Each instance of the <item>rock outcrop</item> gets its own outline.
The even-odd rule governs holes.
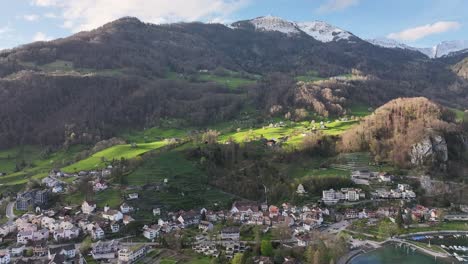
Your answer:
[[[441,169],[445,169],[448,158],[448,146],[446,141],[444,137],[440,135],[428,135],[421,141],[413,146],[411,150],[410,155],[411,164],[418,166],[423,166],[427,165],[436,167],[440,167]]]

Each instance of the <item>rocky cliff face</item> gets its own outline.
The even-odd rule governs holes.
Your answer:
[[[410,153],[411,163],[417,166],[424,166],[426,165],[435,167],[439,167],[444,170],[446,169],[446,164],[448,160],[448,146],[446,141],[444,137],[440,135],[428,135],[423,140],[413,146]]]

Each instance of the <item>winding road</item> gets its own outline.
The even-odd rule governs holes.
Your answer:
[[[13,220],[16,216],[14,214],[14,210],[15,202],[9,202],[7,206],[6,207],[6,217],[11,220]]]

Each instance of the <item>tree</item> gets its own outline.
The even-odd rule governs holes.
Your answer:
[[[384,237],[391,237],[398,233],[397,232],[398,228],[396,224],[388,220],[384,220],[380,222],[379,227],[379,233]]]
[[[281,224],[276,227],[278,228],[273,229],[273,237],[274,235],[275,239],[279,239],[282,243],[283,242],[286,240],[291,238],[291,233],[290,229],[287,224]]]
[[[306,261],[306,263],[310,264],[314,264],[314,262],[315,250],[311,247],[313,246],[309,246],[305,252],[304,257],[304,258]]]
[[[241,253],[236,253],[233,258],[231,262],[233,264],[242,264],[243,262],[243,254]]]
[[[261,245],[261,253],[263,256],[267,256],[269,257],[273,256],[273,248],[271,242],[272,241],[266,240],[262,240]]]
[[[218,136],[221,134],[218,131],[209,129],[211,130],[208,130],[204,133],[203,133],[202,137],[202,141],[205,143],[209,144],[213,144],[217,143]]]
[[[313,264],[325,264],[322,261],[322,255],[320,250],[319,250],[315,251],[315,252],[313,260]]]
[[[401,208],[400,208],[396,217],[395,222],[400,230],[403,226],[403,219],[402,212]]]

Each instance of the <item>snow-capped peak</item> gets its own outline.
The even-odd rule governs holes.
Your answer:
[[[463,50],[468,49],[468,40],[457,40],[453,41],[445,41],[440,43],[434,47],[433,46],[434,52],[434,57],[440,57],[448,55],[453,52],[455,52]]]
[[[410,46],[391,39],[385,38],[378,38],[376,39],[371,39],[365,40],[370,43],[375,45],[387,48],[397,48],[418,51],[424,54],[430,58],[437,58],[445,56],[450,54],[450,53],[468,49],[468,41],[445,41],[438,44],[432,47],[419,48]]]
[[[342,40],[347,40],[354,35],[346,31],[334,26],[322,21],[313,21],[311,22],[301,22],[296,24],[302,31],[316,39],[322,42],[328,42]]]
[[[254,26],[256,30],[265,31],[276,31],[281,32],[287,34],[296,34],[300,33],[300,31],[295,23],[288,21],[278,17],[270,16],[263,16],[265,17],[260,17],[250,20],[250,23]]]

